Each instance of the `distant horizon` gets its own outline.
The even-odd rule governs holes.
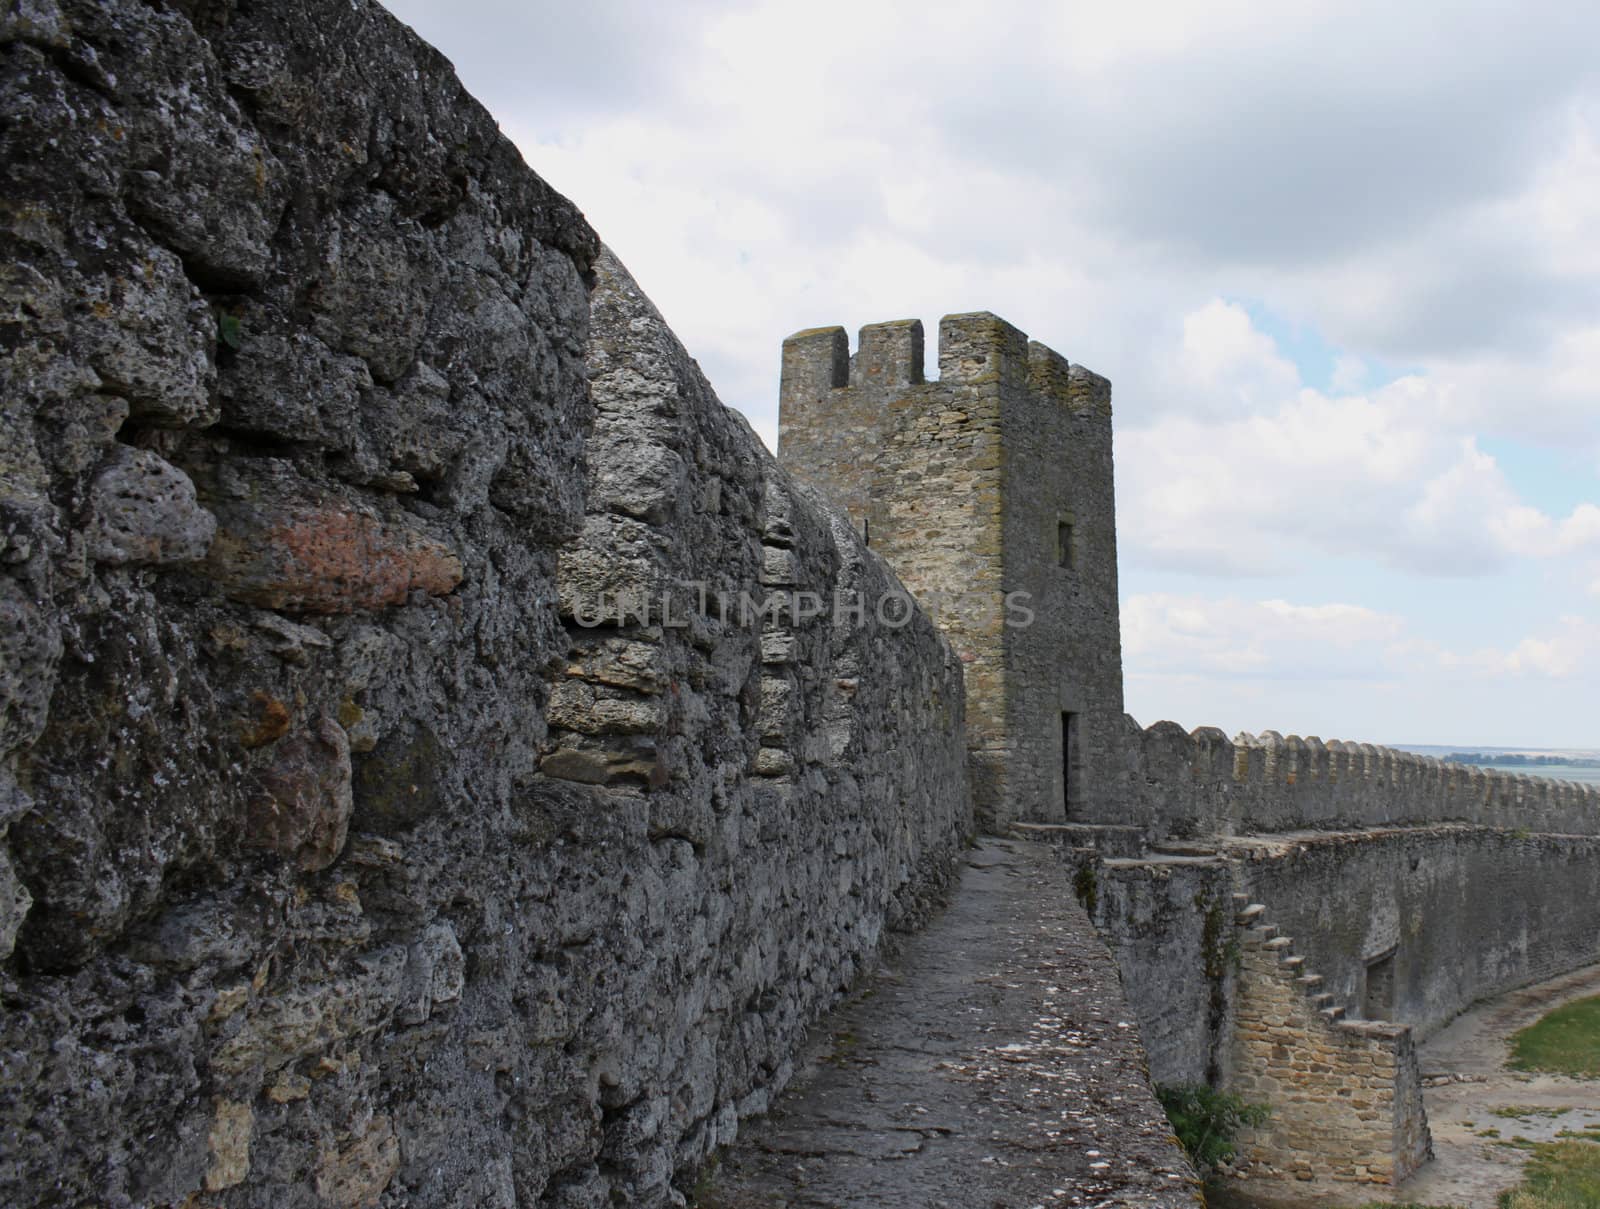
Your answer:
[[[1499,755],[1561,755],[1600,756],[1600,747],[1507,747],[1497,744],[1387,744],[1387,747],[1396,747],[1405,752],[1470,752],[1495,753]]]

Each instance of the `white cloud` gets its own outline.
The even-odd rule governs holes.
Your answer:
[[[1297,372],[1240,307],[1215,299],[1184,317],[1181,343],[1170,359],[1203,402],[1182,414],[1157,415],[1146,426],[1119,431],[1118,462],[1124,556],[1143,565],[1227,575],[1283,573],[1328,555],[1377,559],[1399,569],[1445,575],[1486,575],[1519,558],[1557,559],[1600,547],[1600,508],[1585,502],[1560,519],[1524,502],[1497,462],[1452,422],[1450,398],[1425,377],[1407,376],[1369,393],[1330,395],[1300,386]]]
[[[1315,3],[1270,13],[1251,3],[1042,7],[1017,0],[986,9],[818,0],[799,21],[787,3],[699,3],[673,7],[671,20],[633,0],[597,0],[580,15],[548,19],[508,0],[394,0],[395,11],[441,41],[540,170],[581,204],[697,353],[722,372],[718,387],[771,433],[777,338],[801,326],[988,307],[1116,380],[1124,416],[1189,407],[1199,391],[1173,388],[1168,340],[1183,318],[1216,296],[1255,298],[1317,326],[1338,346],[1457,382],[1460,405],[1533,431],[1594,441],[1595,292],[1596,96],[1600,73],[1586,47],[1600,37],[1600,13],[1555,4],[1512,21],[1490,9],[1442,16],[1430,6]]]
[[[1277,402],[1297,389],[1300,377],[1294,365],[1279,354],[1271,338],[1257,330],[1243,307],[1216,298],[1182,318],[1182,341],[1174,363],[1179,381],[1189,384],[1198,396],[1210,393],[1219,396],[1213,413],[1224,415],[1253,411],[1265,404]]]
[[[1561,616],[1553,625],[1502,648],[1487,646],[1465,652],[1452,651],[1417,633],[1405,617],[1347,603],[1296,604],[1278,599],[1254,600],[1238,597],[1149,593],[1132,596],[1122,604],[1123,651],[1130,674],[1146,678],[1172,675],[1210,679],[1389,680],[1461,671],[1488,678],[1510,675],[1562,678],[1600,669],[1600,621],[1576,615]]]
[[[1439,666],[1449,669],[1463,669],[1485,678],[1522,677],[1566,680],[1581,676],[1600,676],[1600,623],[1588,618],[1570,615],[1559,618],[1557,622],[1540,633],[1524,637],[1506,649],[1487,647],[1464,654],[1441,651],[1436,653]]]
[[[1336,393],[1345,394],[1359,393],[1369,380],[1370,368],[1362,358],[1349,354],[1341,354],[1336,359],[1335,364],[1330,380],[1330,389]]]
[[[1351,604],[1296,605],[1282,600],[1252,601],[1233,596],[1220,598],[1155,593],[1133,596],[1124,602],[1122,617],[1124,656],[1129,669],[1139,675],[1175,675],[1233,679],[1267,678],[1380,679],[1389,675],[1384,657],[1390,645],[1400,640],[1405,629],[1404,619]]]
[[[653,297],[720,392],[773,441],[780,340],[796,328],[988,308],[1115,381],[1124,564],[1183,573],[1286,576],[1258,594],[1298,598],[1293,578],[1334,559],[1354,580],[1341,598],[1398,616],[1371,585],[1395,574],[1517,576],[1558,567],[1535,588],[1552,623],[1486,634],[1506,677],[1519,642],[1537,629],[1518,667],[1559,667],[1564,640],[1553,619],[1600,599],[1597,499],[1571,491],[1542,494],[1493,455],[1508,440],[1559,449],[1600,468],[1600,176],[1600,8],[1543,0],[1515,7],[1319,0],[1283,8],[1243,2],[1047,6],[1008,0],[985,7],[817,0],[802,13],[777,0],[660,5],[604,0],[560,14],[508,0],[394,0],[393,7],[452,57],[541,174],[575,199]],[[1311,382],[1249,317],[1265,312],[1320,337],[1335,360]],[[1557,718],[1559,692],[1506,700],[1460,692],[1481,714]],[[1425,652],[1429,618],[1418,615],[1384,657],[1403,670]],[[1293,701],[1293,681],[1230,681],[1264,707]],[[1284,644],[1262,639],[1233,653],[1272,662]],[[1312,680],[1396,694],[1396,682]],[[1257,629],[1290,625],[1250,606]]]
[[[1123,638],[1128,708],[1144,724],[1169,717],[1186,726],[1217,725],[1228,731],[1266,729],[1376,742],[1501,742],[1533,746],[1594,745],[1582,704],[1600,673],[1600,621],[1569,615],[1503,647],[1487,646],[1459,653],[1440,645],[1405,617],[1345,603],[1309,605],[1241,598],[1146,592],[1123,602]],[[1551,718],[1532,708],[1505,715],[1506,701],[1521,698],[1550,702],[1564,713]]]

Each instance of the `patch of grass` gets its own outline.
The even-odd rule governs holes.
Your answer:
[[[1234,1140],[1240,1127],[1260,1125],[1268,1119],[1271,1111],[1264,1105],[1247,1103],[1238,1095],[1220,1091],[1203,1084],[1173,1086],[1157,1086],[1156,1093],[1176,1136],[1198,1168],[1210,1169],[1232,1158],[1235,1153]]]
[[[717,1201],[715,1197],[716,1173],[721,1161],[719,1155],[713,1155],[703,1163],[696,1174],[696,1179],[687,1196],[688,1203],[696,1209],[717,1209]]]
[[[1582,1077],[1600,1077],[1600,996],[1572,1001],[1554,1010],[1535,1023],[1513,1035],[1510,1065],[1513,1069],[1564,1074]]]
[[[1556,1118],[1573,1110],[1569,1107],[1506,1106],[1491,1110],[1491,1115],[1509,1119],[1541,1117]]]
[[[229,349],[237,350],[241,347],[243,340],[242,324],[237,315],[221,311],[218,315],[218,337],[221,343],[225,344]]]
[[[1499,1129],[1491,1127],[1476,1132],[1476,1136],[1487,1138],[1499,1138],[1501,1135]]]
[[[1600,1204],[1600,1146],[1591,1141],[1559,1141],[1538,1145],[1524,1172],[1524,1182],[1520,1188],[1501,1194],[1498,1209],[1593,1209]]]
[[[1462,1207],[1453,1205],[1432,1205],[1413,1202],[1400,1203],[1384,1202],[1369,1202],[1360,1207],[1360,1209],[1462,1209]]]

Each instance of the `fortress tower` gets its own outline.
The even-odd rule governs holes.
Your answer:
[[[864,326],[853,358],[842,327],[800,331],[783,343],[779,458],[793,473],[848,509],[859,528],[956,644],[966,668],[969,762],[978,817],[991,825],[1011,821],[1116,820],[1124,727],[1116,559],[1110,384],[987,312],[946,316],[939,325],[939,380],[924,381],[921,322],[901,321]]]

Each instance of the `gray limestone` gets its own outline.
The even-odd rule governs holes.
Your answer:
[[[801,333],[784,345],[784,467],[716,396],[657,311],[571,205],[533,173],[437,55],[370,0],[15,0],[1,13],[0,384],[0,1201],[58,1205],[653,1207],[683,1202],[697,1172],[785,1088],[806,1034],[898,933],[924,924],[947,893],[975,816],[1075,845],[1070,885],[1113,941],[1159,1077],[1223,1077],[1236,979],[1214,914],[1235,891],[1259,894],[1337,995],[1361,999],[1369,964],[1393,950],[1394,1012],[1430,1029],[1472,997],[1591,960],[1598,795],[1575,787],[1485,775],[1362,745],[1133,725],[1122,716],[1108,384],[984,312],[941,323],[938,381],[923,381],[920,324],[869,326],[853,359],[838,328]],[[856,1115],[818,1182],[904,1201],[930,1177],[1002,1197],[1037,1188],[1165,1205],[1184,1175],[1156,1118],[1121,996],[1060,875],[1024,844],[968,873],[964,896],[910,960],[888,1016],[854,1015],[931,1124]],[[756,1182],[784,1179],[772,1125],[733,1164]],[[987,1112],[1012,1175],[966,1170]],[[856,1160],[915,1155],[898,1186]],[[1007,626],[1011,591],[1026,592],[1032,626]],[[941,1036],[934,1008],[971,1017]]]
[[[825,616],[579,622],[567,605],[597,586],[889,592],[895,581],[832,509],[789,482],[744,423],[721,407],[665,325],[573,208],[530,171],[440,59],[375,4],[286,0],[257,5],[29,0],[0,17],[0,149],[9,182],[0,210],[0,290],[9,316],[0,379],[0,1200],[14,1205],[657,1205],[682,1201],[674,1185],[785,1082],[802,1029],[838,996],[892,928],[912,926],[938,900],[967,827],[960,664],[923,615],[904,629]]]

